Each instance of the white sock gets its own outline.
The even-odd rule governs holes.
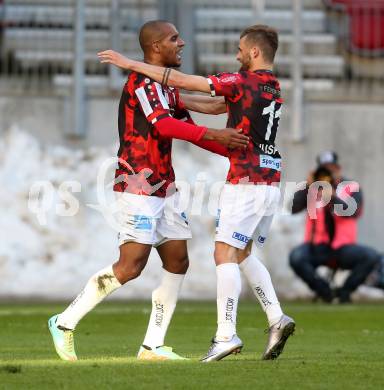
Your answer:
[[[218,317],[217,324],[216,340],[223,341],[229,340],[236,332],[236,321],[238,300],[241,290],[241,280],[239,266],[235,263],[227,263],[216,266],[217,280],[217,313]]]
[[[79,321],[100,302],[111,293],[121,286],[120,282],[116,278],[113,272],[112,265],[109,266],[99,271],[91,277],[84,288],[71,304],[67,308],[67,309],[58,316],[57,324],[69,329],[74,329]]]
[[[283,314],[271,280],[270,274],[267,269],[257,257],[251,254],[243,261],[238,265],[245,276],[255,295],[266,314],[270,326],[278,322]]]
[[[155,348],[164,345],[164,339],[174,311],[177,303],[179,293],[185,276],[184,274],[177,274],[171,273],[163,269],[163,277],[160,285],[152,294],[152,310],[146,334],[144,339],[143,344],[151,348]]]

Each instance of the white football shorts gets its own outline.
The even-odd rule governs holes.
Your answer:
[[[156,247],[169,240],[184,240],[192,238],[191,232],[185,212],[179,211],[179,203],[180,193],[178,192],[166,198],[162,198],[158,197],[115,192],[119,206],[116,218],[119,225],[118,241],[120,246],[128,242],[134,242],[152,245]]]
[[[280,190],[278,186],[260,185],[225,184],[220,194],[218,212],[216,223],[216,232],[215,241],[226,243],[239,249],[244,249],[251,238],[259,247],[263,246],[268,234],[274,215],[277,211],[280,199]]]

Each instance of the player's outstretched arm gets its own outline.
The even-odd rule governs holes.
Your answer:
[[[227,128],[223,129],[219,129],[205,128],[207,127],[193,125],[170,117],[166,117],[155,122],[154,126],[162,136],[179,139],[191,142],[196,143],[202,140],[207,141],[215,141],[228,148],[246,148],[249,142],[249,137],[242,134],[242,130],[240,129]]]
[[[184,104],[186,109],[192,111],[206,114],[215,115],[221,114],[226,112],[226,106],[225,101],[223,97],[210,97],[202,95],[182,94],[181,99]]]
[[[226,129],[212,129],[208,128],[207,131],[202,139],[209,141],[215,141],[219,143],[224,146],[228,147],[229,149],[240,148],[247,148],[249,141],[249,137],[242,134],[242,129],[224,128]]]
[[[162,84],[165,84],[169,86],[192,91],[198,91],[207,93],[211,93],[209,85],[205,77],[194,75],[188,75],[170,68],[161,67],[130,59],[115,51],[111,50],[108,50],[97,53],[101,63],[109,63],[117,66],[123,69],[129,70],[144,74],[150,78]]]

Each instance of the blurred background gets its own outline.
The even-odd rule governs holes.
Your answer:
[[[308,171],[315,168],[315,157],[321,150],[333,150],[338,153],[345,176],[359,182],[364,193],[364,213],[360,221],[359,241],[384,252],[382,195],[384,191],[382,168],[384,164],[384,0],[103,0],[0,0],[0,208],[0,299],[17,298],[68,299],[77,293],[92,273],[115,260],[118,253],[116,233],[109,227],[101,214],[86,204],[97,203],[97,173],[103,161],[117,153],[117,111],[119,98],[126,76],[117,69],[99,63],[96,53],[109,47],[138,59],[142,58],[136,33],[145,21],[161,18],[174,22],[185,42],[182,71],[204,75],[221,71],[236,71],[239,67],[235,59],[240,32],[248,25],[262,23],[274,26],[280,32],[280,44],[275,67],[286,103],[279,129],[278,144],[284,159],[284,182],[300,182],[306,180]],[[199,194],[201,207],[191,204],[189,212],[194,238],[189,244],[191,267],[182,292],[184,299],[213,299],[215,295],[215,272],[213,260],[214,217],[207,212],[210,185],[226,178],[227,163],[225,159],[211,155],[185,143],[175,142],[174,161],[177,178],[190,183],[192,193]],[[288,264],[288,252],[303,241],[304,215],[290,215],[289,207],[295,186],[283,184],[284,199],[281,212],[276,218],[263,256],[281,297],[288,299],[308,298],[312,296],[305,284],[295,277]],[[119,291],[114,297],[148,298],[158,281],[160,263],[154,250],[149,265],[140,278]],[[50,180],[53,189],[44,193],[47,219],[43,226],[27,207],[31,185],[40,180]],[[80,181],[82,190],[73,194],[79,202],[79,212],[72,216],[57,216],[56,209],[63,201],[60,185],[69,181]],[[195,122],[218,128],[225,125],[225,116],[194,115]],[[383,290],[361,286],[356,294],[357,298],[383,298]],[[243,295],[250,294],[244,286]]]

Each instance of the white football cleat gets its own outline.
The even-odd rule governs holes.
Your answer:
[[[295,327],[295,321],[291,318],[284,314],[277,323],[271,326],[268,330],[269,335],[267,345],[265,350],[262,356],[262,360],[273,360],[277,358],[283,351],[286,342],[289,337],[294,333]]]
[[[219,341],[214,338],[210,347],[205,357],[200,360],[203,362],[218,361],[222,359],[231,354],[235,354],[240,353],[243,346],[243,344],[239,337],[235,333],[229,341]]]
[[[167,360],[189,360],[175,353],[171,347],[163,346],[158,347],[153,349],[147,346],[142,345],[139,350],[137,357],[138,360],[158,361]]]

